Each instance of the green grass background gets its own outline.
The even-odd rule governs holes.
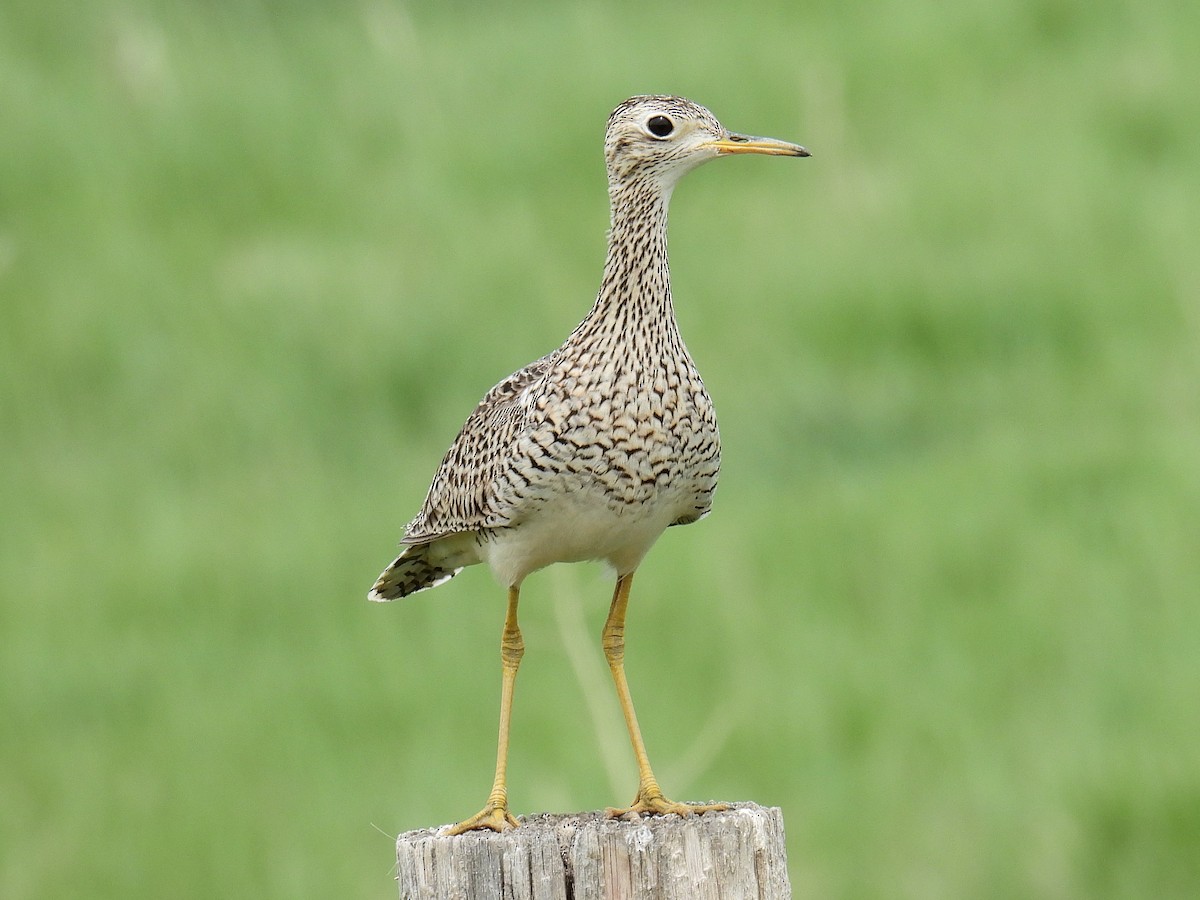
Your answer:
[[[391,897],[394,833],[462,818],[483,803],[493,764],[503,591],[479,568],[432,593],[382,608],[364,601],[455,431],[487,386],[558,344],[591,305],[608,224],[600,141],[608,110],[631,92],[676,91],[708,104],[730,128],[805,142],[812,160],[731,159],[690,175],[675,196],[671,258],[680,323],[721,412],[726,466],[714,516],[664,536],[639,573],[629,621],[629,673],[653,761],[669,794],[782,805],[797,897],[1196,897],[1200,882],[1200,5],[1184,0],[618,4],[15,2],[0,7],[0,889],[3,897]],[[597,567],[574,566],[531,577],[522,610],[528,650],[517,689],[510,785],[515,812],[579,810],[630,800],[637,779],[597,644],[611,584]]]

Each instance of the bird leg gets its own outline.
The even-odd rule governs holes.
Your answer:
[[[673,813],[683,816],[728,808],[727,804],[686,804],[670,800],[665,797],[652,771],[644,745],[624,670],[624,641],[625,619],[633,572],[618,577],[609,614],[602,632],[602,646],[609,665],[629,733],[639,772],[639,787],[632,806],[624,808],[607,808],[606,813],[609,818],[631,814],[666,814]]]
[[[484,808],[478,813],[452,827],[448,833],[454,835],[477,829],[489,829],[499,832],[518,826],[518,822],[509,811],[507,797],[506,774],[513,691],[518,668],[524,652],[524,644],[517,620],[519,586],[511,586],[508,591],[507,608],[501,643],[502,677],[502,690],[496,770],[492,789]]]

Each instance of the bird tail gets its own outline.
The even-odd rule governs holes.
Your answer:
[[[378,602],[389,601],[442,584],[461,571],[462,565],[454,566],[444,552],[436,552],[434,542],[407,546],[401,553],[381,574],[368,595],[369,600]]]

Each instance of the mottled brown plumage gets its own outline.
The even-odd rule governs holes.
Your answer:
[[[663,798],[649,771],[634,718],[612,636],[623,629],[624,605],[634,570],[666,526],[695,522],[710,511],[720,465],[720,440],[713,406],[679,332],[672,305],[667,252],[667,209],[674,186],[682,175],[709,159],[733,153],[808,156],[804,147],[729,133],[705,108],[676,96],[636,96],[624,102],[609,117],[605,146],[612,217],[603,278],[594,307],[561,347],[500,382],[480,401],[442,461],[421,510],[406,528],[401,555],[383,572],[370,593],[371,600],[390,600],[443,583],[467,565],[486,562],[509,591],[500,761],[492,797],[482,813],[458,828],[509,826],[503,771],[511,688],[521,651],[515,612],[519,587],[526,575],[554,562],[602,560],[614,567],[619,583],[605,633],[605,647],[628,721],[641,776],[636,811],[688,811]]]

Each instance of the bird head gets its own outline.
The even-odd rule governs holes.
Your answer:
[[[683,174],[711,159],[734,154],[757,154],[802,157],[811,155],[804,147],[783,141],[734,133],[725,128],[709,110],[687,99],[666,95],[642,95],[632,97],[620,104],[610,116],[606,132],[605,152],[610,184],[638,181],[655,183],[659,188],[669,191]]]

